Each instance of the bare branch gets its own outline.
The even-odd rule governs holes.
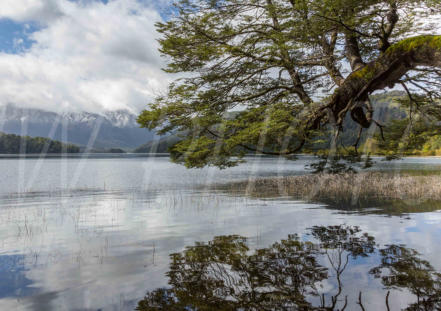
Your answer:
[[[362,311],[366,311],[362,303],[362,292],[360,291],[359,293],[358,302],[357,304],[359,305],[362,310]]]

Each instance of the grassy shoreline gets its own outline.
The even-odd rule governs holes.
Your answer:
[[[219,187],[231,193],[239,193],[255,197],[265,198],[287,196],[308,202],[323,203],[335,208],[348,210],[368,208],[377,208],[394,210],[400,213],[407,212],[433,211],[441,209],[441,174],[414,175],[409,173],[377,172],[364,172],[356,174],[321,174],[252,179],[248,181],[237,182]]]

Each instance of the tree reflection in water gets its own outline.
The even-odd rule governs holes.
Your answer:
[[[355,306],[348,306],[348,296],[342,297],[343,290],[342,275],[351,260],[381,254],[381,264],[369,271],[375,278],[379,278],[386,289],[406,289],[416,296],[416,302],[408,307],[407,310],[440,310],[441,277],[428,262],[421,259],[416,251],[400,245],[390,245],[382,249],[377,248],[374,237],[362,232],[358,227],[341,226],[317,227],[310,228],[308,234],[315,242],[300,240],[298,235],[290,235],[287,239],[275,243],[269,247],[251,252],[247,245],[246,238],[234,235],[217,237],[207,244],[201,243],[186,248],[184,252],[171,255],[170,269],[168,275],[170,288],[162,288],[148,293],[138,305],[137,310],[143,311],[152,310],[277,310],[344,310]],[[334,293],[325,295],[320,293],[320,282],[326,280],[335,281],[336,289]],[[358,296],[357,309],[365,310],[361,291]],[[385,295],[385,309],[390,311],[389,290]]]
[[[406,289],[416,296],[417,301],[409,306],[406,310],[441,310],[441,274],[435,271],[429,262],[420,258],[418,253],[415,250],[406,248],[402,245],[390,245],[385,248],[380,250],[382,261],[381,265],[372,269],[370,273],[381,279],[384,286],[389,289]]]

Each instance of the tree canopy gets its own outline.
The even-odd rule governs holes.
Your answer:
[[[440,118],[441,37],[433,33],[434,25],[429,21],[441,13],[440,0],[255,0],[180,0],[175,3],[174,14],[168,21],[156,24],[160,34],[161,53],[169,59],[166,71],[181,77],[171,84],[167,93],[159,97],[140,115],[138,122],[144,127],[157,130],[160,134],[179,133],[182,139],[171,148],[172,159],[189,167],[202,167],[208,165],[223,167],[235,165],[246,153],[253,152],[272,155],[290,156],[309,148],[325,133],[332,131],[331,144],[335,150],[339,135],[344,130],[346,119],[356,125],[353,145],[356,151],[362,131],[375,125],[382,133],[384,125],[376,119],[375,107],[368,96],[376,91],[400,86],[407,95],[405,107],[410,110],[410,118],[422,118],[433,121]]]

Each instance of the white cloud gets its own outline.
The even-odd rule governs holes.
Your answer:
[[[144,107],[154,96],[163,91],[168,83],[168,77],[160,69],[164,65],[158,51],[157,34],[154,24],[162,19],[157,11],[136,0],[113,0],[105,4],[98,1],[90,1],[73,2],[66,0],[7,0],[12,5],[7,9],[0,9],[0,18],[5,17],[20,21],[36,21],[45,26],[31,35],[30,39],[35,41],[31,48],[19,54],[0,53],[0,105],[10,103],[27,106],[58,110],[61,106],[73,110],[99,111],[105,109],[115,109],[128,108],[136,111]]]
[[[45,23],[56,18],[61,16],[62,12],[59,6],[59,1],[55,0],[3,0],[0,9],[0,17],[5,18],[9,18],[16,21],[36,21],[40,22]]]

